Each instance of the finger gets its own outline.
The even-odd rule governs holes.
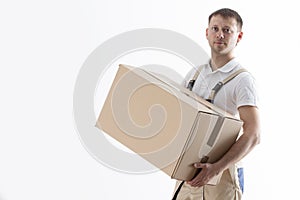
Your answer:
[[[196,163],[194,163],[194,167],[197,168],[202,168],[206,165],[205,164],[198,162]]]
[[[196,177],[189,181],[186,182],[192,186],[196,186],[203,181],[201,181],[202,179],[202,177],[198,174]]]
[[[196,183],[196,181],[189,181],[186,183],[192,186],[195,187]]]
[[[189,184],[192,185],[196,183],[197,182],[196,177],[195,178],[189,181],[185,181]]]
[[[203,186],[203,183],[201,181],[197,180],[198,181],[194,180],[192,181],[186,182],[193,187],[199,187]]]

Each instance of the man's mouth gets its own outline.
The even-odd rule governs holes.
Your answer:
[[[215,41],[214,43],[219,45],[224,44],[226,44],[222,41]]]

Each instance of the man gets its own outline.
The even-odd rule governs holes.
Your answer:
[[[200,172],[194,179],[184,182],[178,193],[177,200],[198,200],[202,199],[209,200],[226,200],[241,199],[243,186],[241,169],[238,162],[250,152],[260,141],[259,115],[257,105],[257,96],[253,77],[247,72],[243,72],[222,87],[215,97],[214,104],[223,109],[239,117],[244,122],[243,127],[243,132],[236,142],[230,149],[221,159],[214,163],[195,163],[195,168],[201,168]],[[234,56],[234,49],[241,40],[243,36],[242,28],[243,22],[239,14],[235,11],[230,9],[225,8],[216,11],[209,16],[209,23],[206,31],[206,35],[211,51],[211,58],[208,64],[204,65],[200,73],[193,86],[192,91],[196,93],[203,98],[207,99],[211,91],[216,84],[229,76],[229,75],[242,68]],[[220,182],[216,186],[206,185],[211,179],[221,173],[223,172]],[[194,69],[186,76],[185,83],[186,87],[189,81],[198,69]],[[176,189],[177,189],[180,182],[178,182]]]

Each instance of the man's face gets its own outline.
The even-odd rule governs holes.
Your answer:
[[[206,31],[206,36],[213,53],[222,54],[226,54],[231,53],[237,44],[241,39],[243,34],[238,28],[236,20],[233,18],[224,18],[220,15],[216,15],[211,18],[209,25]]]

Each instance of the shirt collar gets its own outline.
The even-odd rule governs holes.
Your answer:
[[[222,67],[218,69],[211,73],[215,73],[221,71],[219,72],[227,73],[233,70],[239,63],[237,59],[235,58],[232,59]],[[211,71],[210,60],[208,65]]]

